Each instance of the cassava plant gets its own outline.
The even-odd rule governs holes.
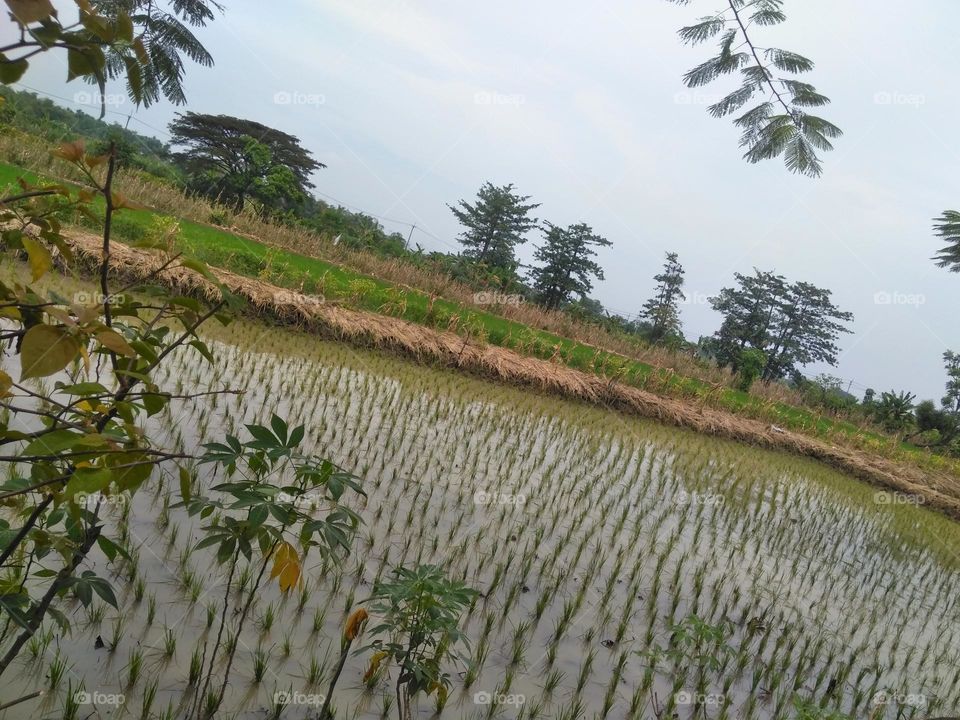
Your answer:
[[[207,443],[199,464],[214,464],[228,481],[211,487],[214,497],[193,493],[190,482],[181,482],[182,503],[190,515],[198,515],[201,519],[216,518],[201,529],[206,536],[195,548],[215,547],[216,562],[227,569],[228,578],[213,647],[203,649],[205,672],[201,691],[196,695],[193,713],[201,711],[208,717],[221,708],[237,644],[227,646],[225,667],[219,689],[211,690],[212,678],[230,613],[231,599],[239,592],[236,609],[238,616],[230,635],[239,637],[269,568],[269,580],[276,579],[283,594],[301,585],[303,563],[310,552],[317,551],[325,563],[336,563],[349,552],[354,532],[361,522],[358,514],[340,502],[346,491],[364,494],[356,478],[331,462],[299,452],[306,431],[302,424],[291,429],[284,420],[274,414],[268,426],[253,424],[245,426],[249,437],[244,441],[230,434],[223,443]],[[243,562],[250,571],[248,583],[239,583],[235,580]]]
[[[467,664],[467,658],[460,653],[457,646],[468,644],[459,627],[461,616],[479,594],[460,581],[448,579],[438,566],[420,565],[414,568],[399,567],[394,570],[395,580],[378,583],[370,600],[371,613],[381,621],[368,631],[374,639],[364,650],[374,650],[368,674],[374,673],[385,660],[398,667],[395,689],[398,720],[411,720],[413,716],[412,702],[419,693],[436,694],[438,706],[443,707],[451,684],[449,674],[443,670],[444,663],[452,659]]]

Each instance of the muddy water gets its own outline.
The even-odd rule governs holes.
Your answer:
[[[337,656],[345,614],[394,566],[433,562],[485,593],[464,621],[477,676],[466,683],[466,665],[449,665],[453,686],[443,718],[592,717],[697,717],[793,718],[798,697],[859,717],[926,717],[956,712],[960,678],[957,595],[959,534],[956,525],[900,497],[880,493],[811,462],[698,436],[581,405],[487,383],[247,323],[237,323],[208,337],[217,361],[212,367],[191,351],[177,354],[158,378],[165,389],[180,392],[233,388],[245,394],[177,403],[152,425],[165,447],[190,452],[229,433],[242,435],[244,422],[265,421],[272,410],[306,427],[305,446],[359,475],[367,498],[345,498],[365,520],[342,567],[326,566],[314,555],[307,563],[304,608],[298,612],[299,592],[284,597],[273,583],[259,592],[230,675],[222,717],[269,718],[278,691],[294,699],[281,717],[314,718]],[[97,618],[70,599],[61,603],[75,630],[64,637],[53,626],[35,661],[25,652],[1,691],[5,700],[46,686],[51,663],[62,657],[69,666],[58,686],[0,717],[62,717],[66,692],[82,687],[97,704],[82,705],[78,717],[181,717],[193,698],[187,680],[191,652],[209,638],[207,611],[222,604],[227,576],[205,549],[185,554],[203,535],[201,522],[177,509],[177,482],[158,472],[129,502],[128,530],[146,592],[139,602],[123,568],[95,555],[88,567],[111,579],[121,601],[120,614],[108,607]],[[388,676],[368,688],[361,681],[369,652],[351,657],[334,696],[339,718],[396,717]],[[696,641],[694,616],[722,633],[721,642]],[[131,657],[141,654],[144,670],[134,686],[127,685]],[[254,680],[254,653],[269,653],[263,679]],[[145,690],[156,681],[156,696],[148,713],[142,710]],[[419,717],[432,717],[432,696],[419,701]],[[118,528],[126,511],[117,501],[109,517]],[[312,661],[324,668],[320,682],[310,683]],[[123,617],[122,634],[111,650],[118,615]],[[200,475],[207,487],[216,482],[207,465]],[[177,640],[172,654],[166,650],[167,633]],[[155,598],[154,620],[148,624],[150,596]]]

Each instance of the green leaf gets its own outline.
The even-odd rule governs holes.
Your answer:
[[[27,70],[29,64],[26,59],[21,59],[13,61],[7,60],[4,56],[0,55],[0,83],[6,84],[10,84],[18,82]]]
[[[181,466],[179,469],[179,482],[181,498],[184,503],[188,503],[192,496],[192,486],[190,473],[187,469]]]
[[[49,376],[63,369],[79,354],[80,346],[76,339],[63,327],[42,324],[31,327],[24,336],[21,348],[21,379]]]

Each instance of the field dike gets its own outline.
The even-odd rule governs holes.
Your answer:
[[[710,435],[813,458],[884,489],[919,497],[925,505],[960,520],[960,479],[947,474],[925,472],[915,467],[855,449],[835,446],[815,438],[773,427],[769,424],[683,400],[664,397],[545,360],[524,356],[503,347],[475,344],[454,333],[431,328],[385,315],[351,309],[228,271],[211,267],[211,273],[226,287],[249,303],[253,315],[358,346],[388,349],[420,362],[458,368],[497,381],[528,387]],[[218,287],[194,272],[181,267],[160,269],[164,261],[158,254],[112,242],[109,262],[111,272],[125,278],[158,280],[181,294],[217,301],[220,295]],[[92,271],[100,268],[102,237],[74,231],[69,238],[78,260]]]

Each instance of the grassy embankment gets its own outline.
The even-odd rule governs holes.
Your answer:
[[[177,243],[185,253],[208,264],[312,294],[356,308],[399,317],[412,322],[451,330],[529,355],[559,362],[576,369],[616,377],[620,382],[669,396],[690,398],[727,411],[775,423],[789,429],[870,449],[889,457],[896,456],[933,469],[950,469],[954,464],[915,447],[863,429],[854,424],[782,402],[772,401],[660,368],[497,315],[410,288],[390,283],[317,258],[294,253],[212,226],[180,218]],[[115,237],[122,242],[136,242],[154,233],[158,214],[150,210],[124,210],[114,218]],[[0,162],[0,187],[9,186],[21,177],[34,184],[47,179],[14,166]]]

